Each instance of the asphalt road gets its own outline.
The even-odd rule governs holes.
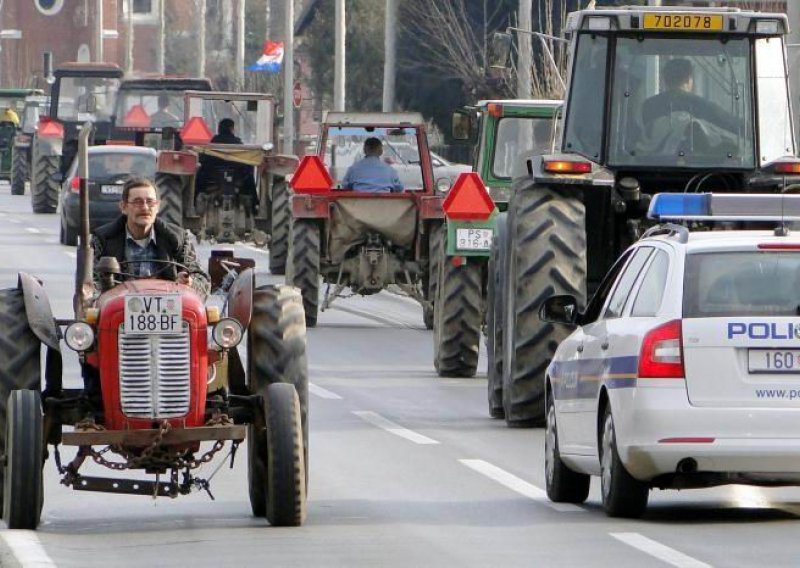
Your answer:
[[[300,528],[271,528],[264,520],[251,517],[246,481],[246,453],[242,447],[232,471],[225,462],[212,481],[213,502],[203,492],[173,500],[75,492],[61,485],[52,459],[45,466],[45,501],[41,527],[37,532],[0,530],[0,566],[72,567],[217,566],[332,566],[353,567],[532,566],[631,567],[654,566],[795,566],[799,564],[800,489],[760,489],[736,486],[708,490],[653,492],[647,515],[638,521],[611,520],[601,511],[598,479],[584,507],[550,504],[544,493],[542,430],[511,430],[486,415],[485,357],[474,380],[437,379],[432,366],[431,333],[423,328],[421,309],[409,299],[383,294],[373,297],[342,300],[320,316],[318,328],[309,330],[310,400],[310,478],[307,522]],[[42,278],[58,317],[70,317],[75,249],[58,245],[58,216],[31,214],[29,196],[10,196],[8,185],[0,185],[0,286],[13,287],[20,269]],[[67,386],[79,386],[76,360],[67,349]],[[266,252],[238,246],[238,252],[254,255],[259,266],[266,266]],[[221,460],[204,469],[209,476]],[[93,474],[108,474],[95,467]]]

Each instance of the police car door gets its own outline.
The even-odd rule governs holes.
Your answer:
[[[581,381],[584,383],[578,411],[577,436],[579,444],[585,453],[597,453],[597,414],[599,393],[602,385],[610,389],[628,386],[636,372],[639,343],[629,329],[625,311],[632,297],[632,292],[654,249],[648,245],[636,248],[615,282],[599,319],[584,327],[585,339]]]

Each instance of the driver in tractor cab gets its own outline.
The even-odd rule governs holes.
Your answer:
[[[389,165],[382,161],[383,147],[381,140],[371,136],[365,140],[363,148],[364,157],[350,166],[341,181],[341,189],[359,192],[398,192],[403,190],[403,186],[396,171]]]
[[[0,123],[9,123],[13,124],[15,128],[19,128],[20,122],[19,116],[14,109],[10,107],[6,107],[0,115]]]
[[[200,158],[200,168],[197,173],[197,180],[196,185],[198,194],[207,191],[208,187],[214,184],[215,175],[227,169],[235,170],[235,180],[241,185],[244,196],[250,196],[253,215],[258,212],[259,200],[252,167],[245,164],[238,164],[213,156],[202,154]],[[218,124],[217,134],[210,140],[210,144],[220,144],[243,145],[242,140],[235,135],[235,122],[229,118],[223,118]]]
[[[168,95],[162,95],[164,94],[158,96],[157,102],[158,106],[158,110],[150,117],[150,123],[152,127],[180,127],[181,119],[169,110],[170,104],[170,99]]]

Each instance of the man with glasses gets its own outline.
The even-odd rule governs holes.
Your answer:
[[[92,237],[92,244],[96,261],[105,256],[114,256],[120,262],[124,279],[150,277],[171,280],[192,287],[201,295],[207,295],[210,289],[209,279],[198,263],[196,252],[185,231],[181,227],[158,219],[159,201],[157,188],[150,180],[143,178],[134,178],[127,181],[123,187],[120,205],[121,215],[115,220],[94,230]],[[95,272],[95,281],[99,282],[99,274]],[[182,265],[177,266],[169,261]]]

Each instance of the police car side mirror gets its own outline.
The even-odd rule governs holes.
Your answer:
[[[556,323],[573,326],[577,325],[579,320],[580,312],[578,308],[577,299],[571,295],[556,295],[548,298],[540,305],[539,312],[539,317],[541,321],[551,323]]]

